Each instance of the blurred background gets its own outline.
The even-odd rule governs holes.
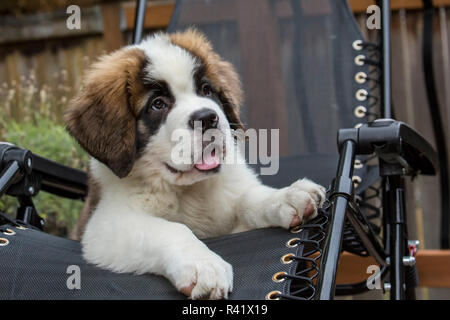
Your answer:
[[[101,55],[131,43],[135,9],[135,1],[65,0],[1,0],[0,5],[0,141],[7,141],[69,166],[86,170],[88,157],[65,131],[62,116],[67,102],[79,89],[84,70]],[[422,67],[422,2],[414,0],[392,0],[392,54],[393,100],[397,119],[407,122],[434,144],[434,138],[427,103]],[[440,217],[438,177],[421,177],[408,187],[408,202],[411,208],[416,208],[409,219],[411,237],[421,241],[421,248],[439,249],[439,223]],[[450,111],[450,36],[450,0],[435,0],[436,13],[434,29],[434,69],[442,115],[447,137],[449,137]],[[55,197],[43,192],[34,200],[38,211],[47,221],[47,231],[60,236],[67,236],[77,219],[83,203]],[[174,9],[175,0],[148,1],[145,25],[146,34],[167,28]],[[375,1],[365,0],[350,0],[349,4],[364,35],[369,39],[374,37],[374,32],[366,28],[366,8]],[[81,28],[71,30],[66,27],[67,7],[74,4],[81,8]],[[421,289],[419,298],[444,298],[449,296],[449,289]],[[12,198],[3,198],[0,202],[0,210],[14,215],[16,204]]]

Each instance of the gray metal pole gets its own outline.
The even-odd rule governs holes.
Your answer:
[[[391,19],[390,4],[390,0],[383,0],[381,9],[382,13],[382,57],[383,61],[382,90],[382,103],[383,110],[382,110],[384,118],[392,118],[392,110],[391,103],[392,99],[391,88],[391,47],[390,43],[391,37]]]
[[[137,0],[136,5],[135,20],[133,34],[133,44],[137,44],[141,42],[144,26],[145,17],[146,9],[146,0]]]

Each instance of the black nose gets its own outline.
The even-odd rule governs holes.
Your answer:
[[[193,113],[190,118],[189,121],[189,126],[193,129],[194,129],[194,125],[196,121],[197,121],[201,122],[202,126],[202,132],[204,132],[209,129],[217,128],[217,125],[219,121],[219,117],[215,111],[207,108],[204,108]]]

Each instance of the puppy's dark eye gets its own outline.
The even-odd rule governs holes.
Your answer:
[[[167,105],[162,98],[158,97],[159,98],[155,98],[151,103],[151,108],[156,111],[161,110],[167,107]]]
[[[211,95],[213,90],[212,89],[211,85],[207,83],[203,83],[201,88],[201,92],[203,96],[209,96]]]

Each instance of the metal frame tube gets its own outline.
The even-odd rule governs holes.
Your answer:
[[[384,249],[377,239],[377,237],[371,227],[365,215],[361,212],[356,203],[350,201],[349,205],[349,209],[346,215],[351,224],[369,253],[375,260],[379,264],[382,266],[387,266],[386,261],[386,255]]]
[[[340,155],[336,178],[334,185],[334,194],[336,194],[336,198],[333,202],[331,209],[331,218],[329,228],[325,242],[323,254],[321,260],[321,272],[319,275],[318,284],[319,294],[318,299],[323,300],[332,300],[335,294],[337,268],[341,251],[342,239],[348,200],[345,195],[351,194],[353,187],[353,183],[352,179],[353,173],[355,154],[356,153],[355,142],[351,140],[346,140],[342,146]]]
[[[382,49],[382,84],[381,88],[382,102],[382,107],[381,109],[383,118],[393,118],[392,111],[391,102],[392,97],[391,92],[391,47],[390,43],[391,35],[391,25],[390,0],[383,0],[381,9],[382,13],[382,41],[381,45]]]
[[[133,44],[139,44],[141,41],[144,27],[146,8],[146,0],[137,0],[136,6],[135,19],[134,27],[133,32]]]
[[[336,295],[340,296],[345,295],[353,295],[362,293],[366,292],[370,290],[367,286],[367,281],[362,281],[362,282],[346,284],[340,284],[336,285]],[[380,271],[380,281],[383,281],[386,276],[387,276],[389,269],[389,267],[384,266],[380,266],[381,270]]]
[[[19,164],[17,161],[12,161],[0,174],[0,198],[4,194],[11,185],[16,182],[17,178],[21,175],[21,172]]]
[[[405,207],[403,185],[403,178],[400,176],[388,176],[386,179],[386,186],[387,208],[386,213],[390,231],[389,248],[389,257],[390,263],[389,270],[390,286],[391,284],[390,295],[390,300],[405,300],[405,269],[403,265],[403,258],[405,255],[406,246],[405,211]]]
[[[391,272],[391,300],[405,300],[405,278],[403,262],[403,257],[405,256],[404,229],[404,196],[403,189],[399,188],[395,188],[395,210],[394,212],[396,220],[393,228],[391,245],[393,249],[392,251]]]
[[[406,297],[404,288],[405,280],[403,261],[406,246],[405,241],[405,212],[403,188],[402,177],[398,177],[390,176],[383,179],[385,193],[388,198],[387,205],[383,208],[388,209],[385,215],[389,215],[388,220],[389,237],[390,273],[390,281],[391,287],[390,296],[391,300],[402,300]],[[381,45],[382,49],[382,68],[383,72],[382,77],[382,117],[387,118],[393,118],[392,105],[391,68],[391,19],[390,0],[382,0],[382,41]]]

